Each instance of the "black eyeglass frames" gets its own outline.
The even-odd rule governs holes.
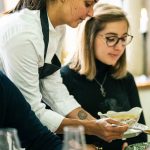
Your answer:
[[[120,40],[123,46],[125,46],[129,44],[129,42],[130,44],[133,38],[133,36],[128,34],[121,37],[117,37],[116,35],[110,35],[112,36],[98,34],[98,36],[102,37],[105,41],[108,47],[112,47],[118,44]]]

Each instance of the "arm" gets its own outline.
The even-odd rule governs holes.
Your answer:
[[[18,131],[19,137],[21,141],[22,146],[26,148],[29,148],[35,150],[40,150],[57,149],[57,150],[61,149],[62,144],[59,138],[51,132],[45,127],[43,126],[32,111],[30,106],[26,101],[18,89],[10,82],[8,78],[1,73],[0,74],[0,99],[1,107],[6,109],[2,109],[4,110],[0,115],[3,114],[5,115],[5,120],[3,124],[2,128],[9,127],[16,128]]]
[[[88,112],[83,109],[84,108],[78,107],[80,108],[75,109],[66,116],[67,118],[71,118],[83,120],[97,120],[92,116],[88,113]]]
[[[73,110],[81,106],[75,101],[73,97],[69,95],[67,90],[65,86],[63,85],[61,80],[60,73],[56,73],[53,75],[43,80],[39,83],[38,68],[43,63],[42,52],[38,49],[45,49],[43,43],[41,39],[37,39],[38,36],[33,34],[30,30],[25,33],[20,32],[14,36],[6,38],[7,40],[3,42],[3,61],[5,66],[5,70],[8,77],[15,83],[31,106],[34,111],[43,124],[47,126],[50,130],[55,131],[59,126],[64,118],[63,116],[75,117],[76,113],[75,114]],[[50,110],[46,110],[44,104],[40,102],[42,98],[52,109],[57,112],[54,112]],[[64,105],[67,107],[64,109]],[[39,89],[39,84],[41,85]]]
[[[77,112],[72,111],[74,110],[80,107],[80,106],[68,92],[62,82],[59,71],[43,80],[39,83],[38,73],[38,67],[43,64],[43,56],[42,49],[44,52],[44,47],[42,39],[37,38],[41,35],[37,35],[34,29],[35,33],[32,33],[32,30],[27,31],[22,33],[23,32],[13,35],[7,34],[12,37],[6,37],[0,36],[3,38],[2,45],[2,49],[1,54],[2,52],[3,61],[5,65],[5,70],[10,79],[14,82],[21,91],[25,98],[30,104],[32,108],[42,123],[48,127],[52,131],[56,131],[59,127],[62,133],[63,126],[68,124],[68,125],[72,123],[72,119],[69,119],[62,117],[65,116],[77,118]],[[87,134],[91,134],[101,136],[100,129],[100,124],[96,124],[94,119],[90,120],[92,121],[87,122],[83,120],[83,124],[80,120],[74,120],[75,125],[78,125],[80,123],[85,126]],[[50,110],[45,109],[45,105],[41,101],[42,97],[44,98],[45,102],[49,104],[57,113]],[[15,29],[12,31],[18,31],[19,26],[14,26]],[[88,119],[93,117],[88,116]],[[39,86],[40,83],[41,88],[40,90]],[[58,113],[62,114],[63,116],[59,115]],[[103,135],[106,136],[106,140],[108,135]],[[120,132],[118,136],[120,137]],[[42,95],[41,93],[42,90]],[[65,105],[65,110],[64,108]]]
[[[41,63],[42,65],[42,54],[37,50],[44,48],[44,47],[37,37],[33,34],[28,31],[29,32],[23,33],[19,33],[15,36],[6,38],[5,37],[6,41],[3,41],[2,49],[3,49],[2,53],[2,57],[5,68],[5,71],[7,75],[15,84],[21,91],[25,98],[30,104],[33,110],[44,125],[46,125],[51,131],[55,131],[58,127],[64,118],[63,116],[51,110],[45,109],[45,104],[41,102],[42,96],[39,86],[38,68]],[[28,39],[32,39],[33,41],[28,40]]]
[[[68,125],[73,126],[77,126],[81,125],[84,126],[85,130],[85,133],[89,135],[94,135],[108,142],[112,142],[110,141],[117,139],[122,139],[123,135],[123,134],[128,128],[128,126],[126,125],[121,125],[119,124],[121,123],[112,119],[108,118],[97,120],[87,120],[71,119],[66,118],[62,121],[61,128]],[[116,126],[115,128],[111,125],[114,124],[120,125],[120,126]],[[61,129],[60,131],[58,128],[57,133],[61,133]]]
[[[62,133],[64,125],[65,126],[71,125],[75,126],[79,125],[83,125],[85,129],[85,133],[91,135],[95,135],[107,141],[111,141],[115,139],[122,138],[122,134],[127,130],[127,126],[124,126],[117,128],[114,129],[111,125],[113,123],[119,123],[112,120],[104,120],[97,122],[96,121],[94,117],[93,117],[83,109],[80,107],[78,107],[72,111],[67,114],[67,110],[69,105],[73,107],[74,106],[76,105],[71,102],[75,102],[75,101],[69,93],[65,86],[62,84],[62,80],[60,77],[60,72],[58,71],[52,75],[47,77],[46,79],[42,80],[42,88],[43,95],[47,103],[50,98],[53,97],[53,103],[52,108],[56,110],[58,107],[59,105],[59,109],[58,111],[62,109],[62,111],[66,112],[66,113],[62,115],[66,115],[67,118],[64,119],[57,130],[55,131],[58,133]],[[51,93],[51,97],[45,97],[49,95],[44,94],[44,92],[47,90],[47,91],[51,91],[47,93]],[[75,118],[73,119],[68,119],[70,118]],[[73,99],[72,100],[72,101],[69,100]],[[65,105],[65,110],[64,108]],[[50,87],[51,85],[51,89]]]

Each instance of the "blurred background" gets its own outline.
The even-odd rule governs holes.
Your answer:
[[[133,41],[132,42],[128,47],[127,45],[127,50],[128,70],[134,75],[137,85],[139,92],[144,113],[146,119],[146,123],[150,128],[150,117],[149,113],[150,99],[150,0],[100,0],[100,3],[112,3],[118,6],[122,7],[127,14],[130,24],[130,32],[134,37]],[[68,56],[72,53],[76,46],[75,41],[77,34],[77,29],[73,29],[69,27],[67,27],[67,32],[64,45],[64,49],[62,53],[62,62],[64,63],[67,57]],[[19,0],[0,0],[0,12],[1,12],[9,10],[15,6],[18,1]],[[150,138],[149,136],[149,140],[150,142]]]

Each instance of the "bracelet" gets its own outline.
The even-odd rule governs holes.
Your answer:
[[[96,145],[95,149],[98,150],[103,150],[103,148],[101,147],[97,147]]]

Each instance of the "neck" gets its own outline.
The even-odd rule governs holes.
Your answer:
[[[111,68],[111,65],[109,65],[105,64],[98,60],[96,60],[96,63],[97,75],[102,75],[102,76],[106,74],[106,72],[109,72]]]
[[[57,26],[64,24],[62,20],[63,17],[61,15],[61,5],[58,1],[58,3],[55,2],[51,3],[49,2],[47,5],[47,11],[49,19],[51,22],[54,28]]]

